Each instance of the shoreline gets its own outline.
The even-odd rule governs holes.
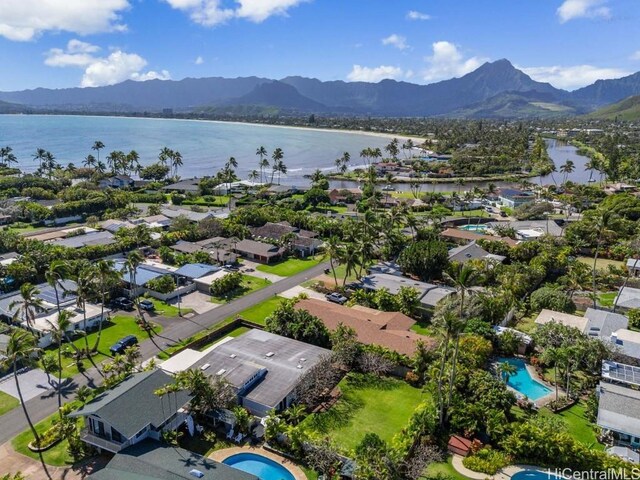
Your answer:
[[[508,177],[456,177],[434,178],[426,177],[420,178],[394,177],[391,182],[381,179],[378,183],[405,184],[455,184],[459,182],[466,183],[480,183],[507,182],[515,184],[524,179],[528,179],[536,177],[536,175],[518,174],[514,174]],[[364,180],[350,177],[343,177],[339,175],[331,174],[326,176],[329,181],[335,181],[360,183]]]
[[[212,123],[273,128],[288,129],[317,132],[341,133],[391,139],[396,138],[401,141],[412,140],[422,143],[426,140],[420,137],[380,132],[365,131],[357,130],[310,127],[295,125],[276,125],[252,122],[199,119],[194,118],[192,119],[167,117],[148,117],[125,115],[104,115],[90,114],[84,115],[69,113],[40,113],[28,114],[21,113],[17,114],[0,114],[0,116],[25,116],[48,117],[75,117],[106,118],[115,119],[119,118],[145,120],[170,121]]]

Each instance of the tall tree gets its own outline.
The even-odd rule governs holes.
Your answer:
[[[97,351],[100,343],[105,312],[104,310],[107,297],[112,287],[120,280],[120,276],[114,267],[115,263],[111,260],[100,259],[95,265],[95,274],[94,279],[101,301],[101,316],[102,320],[99,324],[95,343],[92,350]]]
[[[35,286],[29,283],[24,283],[20,288],[20,299],[13,301],[9,306],[9,310],[12,311],[15,309],[13,316],[14,321],[18,322],[23,321],[32,328],[36,315],[44,310],[43,300],[38,297],[40,290]]]
[[[98,140],[96,140],[91,148],[92,150],[96,151],[97,157],[97,161],[100,162],[100,150],[104,148],[106,146],[105,145],[102,141]]]

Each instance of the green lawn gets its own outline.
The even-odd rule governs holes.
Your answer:
[[[308,416],[303,423],[310,433],[329,437],[341,448],[348,452],[353,450],[363,438],[366,433],[377,433],[384,441],[391,441],[394,435],[405,427],[418,404],[422,401],[425,395],[420,389],[415,388],[400,380],[388,378],[379,379],[369,376],[350,374],[341,381],[339,385],[343,396],[329,411]]]
[[[216,297],[212,295],[211,300],[214,303],[224,303],[228,301],[231,301],[261,289],[272,283],[268,280],[256,277],[250,275],[242,274],[242,282],[240,287],[225,296]]]
[[[419,334],[423,335],[432,336],[436,333],[434,328],[430,322],[426,321],[417,321],[411,328],[411,330]]]
[[[578,441],[589,446],[594,449],[600,450],[604,450],[605,446],[597,442],[596,433],[591,422],[588,421],[585,415],[586,406],[584,402],[580,402],[570,408],[557,414],[552,413],[549,409],[543,408],[539,411],[541,415],[550,416],[561,418],[567,427],[567,431]]]
[[[484,217],[488,218],[492,216],[484,210],[482,209],[476,209],[476,210],[454,211],[452,212],[452,216],[457,217]]]
[[[241,318],[263,325],[265,324],[265,318],[272,314],[284,299],[280,297],[272,297],[242,311],[238,314]]]
[[[110,357],[109,352],[109,348],[120,339],[128,335],[135,335],[139,341],[143,341],[148,338],[147,334],[139,328],[133,316],[127,315],[117,315],[113,317],[111,322],[105,322],[102,331],[98,353],[92,357],[95,363],[99,364]],[[63,377],[71,377],[79,373],[74,358],[63,358]],[[93,347],[98,334],[97,331],[89,334],[87,338],[90,347]],[[85,337],[80,337],[72,342],[79,348],[85,349]],[[47,353],[56,355],[56,349],[51,347],[46,350]],[[85,359],[84,364],[87,369],[92,366],[89,360]],[[156,334],[161,333],[162,327],[158,324],[155,329]],[[71,349],[70,345],[65,348]]]
[[[12,396],[7,394],[3,392],[0,392],[0,416],[18,406],[19,406],[19,401]]]
[[[460,473],[455,469],[451,463],[451,457],[449,456],[446,462],[435,462],[429,465],[427,469],[426,473],[429,478],[441,477],[445,478],[449,478],[455,480],[469,480],[469,477],[466,477]]]
[[[66,440],[63,440],[50,449],[42,453],[45,463],[52,466],[64,466],[73,464],[73,459],[67,452],[69,444]],[[29,450],[28,445],[33,439],[32,431],[27,429],[15,437],[12,441],[13,448],[19,453],[39,461],[39,455]],[[58,418],[58,413],[55,413],[35,425],[36,430],[40,433],[44,432],[52,426],[54,419]]]
[[[247,327],[238,327],[231,332],[226,335],[232,337],[237,337],[251,330],[251,328]]]
[[[317,265],[321,261],[321,257],[315,257],[303,259],[295,258],[292,257],[284,261],[269,265],[259,265],[257,268],[259,271],[285,277],[292,276]]]
[[[596,269],[607,269],[609,265],[612,265],[619,268],[624,268],[626,264],[622,261],[599,258],[596,264]],[[593,267],[594,258],[586,256],[578,256],[577,259],[581,262],[586,264],[590,267]]]
[[[175,305],[170,305],[160,300],[153,298],[149,297],[147,299],[154,303],[155,309],[155,313],[167,317],[178,317],[178,307]],[[182,314],[184,315],[193,311],[191,308],[186,308],[182,307],[181,310]]]
[[[603,293],[598,295],[598,301],[601,306],[608,307],[612,307],[614,303],[615,299],[617,295],[617,292],[606,292],[608,293]]]

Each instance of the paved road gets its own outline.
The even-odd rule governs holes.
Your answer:
[[[191,318],[175,319],[175,323],[166,327],[160,335],[153,340],[160,346],[164,347],[182,339],[187,338],[230,317],[250,307],[319,275],[329,266],[328,262],[321,263],[294,276],[288,277],[259,290],[209,311]],[[28,428],[22,409],[18,407],[0,417],[0,445],[10,440],[19,433]],[[56,412],[58,407],[57,400],[57,392],[52,390],[42,396],[34,398],[26,402],[27,408],[33,421],[37,422]],[[68,384],[63,388],[63,402],[73,400],[75,390],[82,385],[88,385],[94,387],[101,383],[101,378],[96,369],[92,368],[70,380]],[[160,351],[152,341],[148,340],[140,343],[140,351],[144,361],[153,357]]]

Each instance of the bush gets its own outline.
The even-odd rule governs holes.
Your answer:
[[[163,294],[168,294],[176,289],[176,285],[174,279],[169,275],[164,275],[162,276],[151,280],[146,284],[147,288],[153,291]]]
[[[498,471],[506,466],[510,464],[510,457],[502,452],[488,448],[483,448],[473,455],[470,456],[463,459],[463,465],[471,470],[491,475],[495,475]]]
[[[223,277],[213,281],[210,288],[210,291],[213,296],[220,297],[227,294],[240,287],[243,279],[242,275],[238,271],[233,273],[229,273]]]
[[[543,287],[531,293],[530,304],[532,310],[538,312],[543,309],[547,309],[567,313],[574,313],[576,309],[575,303],[562,291],[549,287]]]

